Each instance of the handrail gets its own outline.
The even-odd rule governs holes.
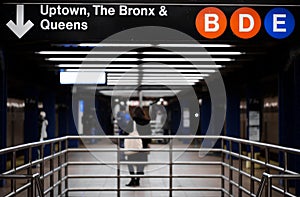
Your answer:
[[[23,144],[11,147],[8,147],[0,150],[0,155],[3,154],[10,152],[15,152],[20,150],[23,149],[41,146],[42,145],[46,145],[48,144],[57,142],[68,139],[68,138],[66,135],[65,137],[61,137],[52,139],[45,140],[43,141],[33,142],[25,144]]]
[[[232,141],[237,142],[242,142],[248,145],[253,145],[263,147],[267,147],[292,152],[296,152],[300,154],[300,150],[298,149],[280,146],[280,145],[269,144],[261,142],[251,141],[243,139],[236,138],[225,136],[221,136],[197,135],[193,136],[189,135],[182,135],[178,136],[170,135],[157,136],[150,135],[146,136],[142,136],[142,138],[149,139],[193,139],[197,138],[204,139],[223,139]],[[0,154],[3,154],[12,151],[17,151],[24,148],[34,147],[39,146],[45,144],[49,144],[54,142],[58,142],[63,140],[72,139],[115,139],[138,138],[140,137],[126,136],[80,136],[76,135],[70,136],[71,135],[67,136],[46,140],[41,142],[35,142],[24,144],[19,145],[2,149],[0,150]]]
[[[277,179],[290,180],[294,180],[299,179],[300,181],[300,174],[271,174],[264,172],[261,179],[259,188],[258,189],[256,197],[261,197],[265,186],[266,184],[268,185],[267,192],[267,196],[265,197],[271,197],[272,195],[272,179]]]
[[[44,197],[44,194],[41,187],[41,181],[39,173],[36,173],[31,175],[25,174],[18,174],[8,175],[0,174],[0,180],[3,179],[28,179],[26,180],[30,179],[30,185],[31,187],[30,196],[34,196],[35,190],[33,182],[35,181],[35,185],[38,191],[38,193],[39,197]]]
[[[156,135],[158,136],[150,135],[144,135],[146,136],[142,136],[142,138],[149,139],[200,139],[221,139],[228,140],[236,142],[241,142],[247,145],[251,145],[263,147],[267,147],[275,149],[279,149],[284,151],[295,152],[300,155],[300,150],[298,149],[288,147],[284,147],[279,145],[265,143],[261,142],[253,141],[237,138],[225,136],[202,135],[162,135],[164,136]],[[78,136],[74,135],[72,136],[66,136],[67,139],[124,139],[128,138],[132,139],[139,138],[141,137],[128,136],[113,136],[115,135],[109,136],[111,135],[105,136],[86,136],[88,135],[82,136]]]
[[[296,178],[299,174],[290,170],[287,165],[288,155],[300,155],[300,150],[276,145],[224,136],[180,135],[175,136],[169,135],[162,135],[152,136],[142,136],[143,138],[152,139],[170,139],[169,143],[159,148],[152,148],[144,149],[143,151],[154,153],[155,152],[169,152],[169,161],[162,161],[156,162],[152,161],[142,162],[133,162],[137,163],[151,165],[169,165],[169,175],[165,176],[152,175],[147,175],[142,177],[155,178],[162,177],[169,180],[168,188],[162,190],[169,191],[169,196],[172,196],[172,191],[194,191],[198,189],[188,187],[176,188],[173,183],[173,178],[185,177],[189,178],[204,177],[217,178],[221,179],[220,186],[218,190],[222,192],[222,195],[233,196],[234,188],[238,189],[240,197],[243,193],[250,196],[255,196],[255,184],[260,183],[259,188],[256,194],[261,195],[266,183],[272,187],[267,189],[277,191],[288,196],[295,196],[288,191],[287,184],[284,184],[284,190],[272,184],[272,179],[279,178],[287,180]],[[108,152],[119,153],[130,150],[139,150],[121,148],[115,143],[115,147],[105,148],[99,147],[95,148],[81,147],[69,147],[68,145],[70,140],[106,139],[108,140],[117,139],[118,143],[121,139],[132,138],[140,138],[141,137],[119,136],[96,136],[68,136],[42,141],[44,142],[36,142],[10,147],[0,150],[0,155],[12,154],[11,163],[11,169],[3,173],[1,177],[11,177],[12,183],[12,191],[9,196],[14,195],[14,192],[28,188],[24,186],[16,189],[15,179],[22,177],[16,173],[22,173],[27,170],[27,174],[32,174],[33,169],[36,165],[40,165],[39,169],[40,175],[39,181],[36,181],[37,187],[43,195],[50,193],[50,197],[54,196],[54,191],[58,191],[58,195],[68,195],[68,192],[83,191],[79,188],[71,188],[68,179],[81,178],[95,178],[95,175],[87,175],[73,174],[67,169],[73,165],[99,165],[98,161],[70,161],[68,155],[75,153],[98,152]],[[177,165],[215,165],[222,170],[220,174],[196,175],[189,176],[175,175],[172,167]],[[199,154],[210,151],[221,155],[216,154],[220,160],[198,161],[173,161],[173,153],[180,152],[199,152]],[[176,147],[173,141],[177,139],[198,139],[202,140],[206,139],[217,140],[221,140],[221,147],[214,147],[210,148],[206,147],[187,146],[186,148]],[[271,163],[269,157],[270,150],[281,152],[284,156],[284,166]],[[114,189],[112,188],[105,188],[111,191],[117,191],[119,197],[121,191],[133,190],[132,188],[125,189],[120,186],[120,179],[128,177],[117,172],[117,175],[111,176],[105,175],[100,177],[117,178],[118,187]],[[20,166],[16,166],[16,156],[18,151],[23,152],[29,155],[25,163]],[[265,151],[266,158],[262,160],[254,157],[254,147],[260,147],[260,149]],[[104,163],[110,165],[116,165],[118,170],[121,166],[133,163],[129,161],[121,161],[118,155],[116,161]],[[259,164],[265,168],[266,172],[262,177],[258,177],[254,169],[254,164]],[[250,181],[250,188],[242,186],[242,176]],[[37,149],[41,151],[41,158],[32,158],[33,152]],[[250,171],[243,169],[243,162],[250,162]],[[45,155],[43,150],[46,145],[50,147],[50,155]],[[281,175],[265,175],[272,170],[277,171]],[[204,187],[197,190],[202,191],[212,191],[215,189]],[[241,151],[247,147],[249,147],[250,152],[246,155]],[[50,181],[50,185],[44,184],[44,180],[49,177]],[[91,191],[102,191],[103,189],[90,188]],[[140,190],[147,191],[151,190],[151,188],[141,188]],[[238,150],[233,150],[234,144],[238,145]],[[238,159],[238,166],[233,161]],[[229,187],[225,187],[225,183],[229,183]],[[232,173],[239,173],[237,177]],[[55,165],[58,160],[58,166]],[[57,182],[55,177],[57,175]]]

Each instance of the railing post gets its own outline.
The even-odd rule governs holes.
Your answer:
[[[172,197],[173,191],[173,150],[172,152],[173,146],[173,138],[172,140],[170,136],[169,145],[169,197]]]
[[[36,193],[36,185],[34,183],[34,178],[33,175],[30,179],[31,186],[28,190],[28,197],[33,196],[31,197],[36,196],[37,196]]]
[[[59,166],[58,175],[58,181],[60,181],[59,185],[58,186],[58,195],[61,195],[62,191],[62,165],[61,158],[62,146],[61,139],[58,143],[58,154],[59,152],[58,161],[58,168]]]
[[[68,182],[68,137],[65,141],[65,147],[66,151],[64,155],[65,158],[64,159],[66,164],[65,169],[65,178],[66,176],[65,183],[65,189],[66,191],[65,196],[68,197],[68,191],[69,187]]]
[[[267,165],[268,165],[270,161],[269,156],[269,148],[266,147],[265,150],[265,172],[269,174],[270,172],[270,170]],[[267,197],[268,195],[268,189],[265,189],[265,196]]]
[[[32,147],[29,147],[28,150],[28,161],[29,167],[27,169],[27,173],[28,175],[32,175]],[[32,192],[34,191],[31,191],[34,187],[32,184],[31,187],[28,189],[27,195],[30,196],[32,196]],[[32,183],[32,182],[31,180],[31,185]]]
[[[14,150],[12,153],[12,158],[11,163],[12,169],[15,175],[16,171],[16,153]],[[14,194],[15,197],[16,193],[15,195],[16,192],[16,181],[17,180],[13,179],[11,181],[11,190]]]
[[[288,154],[285,150],[284,155],[284,171],[285,173],[288,169]],[[286,179],[284,179],[284,196],[288,190],[288,180]]]
[[[233,141],[229,140],[229,153],[230,151],[229,160],[230,158],[229,165],[230,163],[229,170],[229,194],[232,195],[233,195],[233,186],[231,182],[232,180],[233,182],[233,172],[232,168],[233,164],[232,149],[232,142]]]
[[[268,192],[268,196],[266,197],[272,197],[272,181],[271,177],[268,176],[267,179],[268,190],[267,188],[268,191],[266,192]]]
[[[257,192],[256,197],[261,197],[261,195],[262,195],[266,180],[266,177],[263,173],[261,180],[260,185]],[[267,197],[266,195],[265,197]]]
[[[225,189],[225,181],[224,179],[225,175],[225,171],[224,167],[225,161],[224,144],[224,138],[222,138],[221,141],[221,148],[222,150],[221,155],[222,159],[221,172],[222,176],[221,185],[222,189]],[[222,195],[220,196],[224,197],[224,193],[222,190]]]
[[[253,177],[255,172],[254,171],[255,164],[253,160],[254,158],[254,148],[253,144],[250,145],[251,153],[251,158],[250,162],[251,160],[251,163],[250,176],[251,174],[250,179],[250,191],[251,195],[254,194],[254,182]]]
[[[119,197],[121,196],[120,191],[120,138],[118,138],[117,147],[117,196]]]
[[[41,183],[40,185],[41,181],[40,177],[41,176],[37,175],[33,177],[35,177],[36,186],[38,190],[38,193],[40,197],[44,197],[44,194],[42,189],[41,188]]]
[[[242,182],[242,177],[243,177],[241,172],[243,167],[242,162],[242,157],[241,159],[242,151],[242,145],[240,141],[239,144],[239,175],[238,179],[239,183],[239,191],[238,196],[242,196],[242,189],[241,189],[243,181]]]
[[[50,180],[50,189],[52,186],[52,189],[50,191],[50,196],[53,197],[54,197],[54,186],[53,188],[54,184],[54,144],[55,143],[51,142],[50,147],[50,173],[51,171]]]
[[[44,190],[44,178],[45,180],[44,173],[45,164],[44,157],[44,144],[41,144],[40,149],[40,159],[42,159],[42,160],[40,164],[40,174],[42,178],[41,181],[41,188],[43,192]]]

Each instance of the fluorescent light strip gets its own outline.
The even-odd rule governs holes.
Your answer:
[[[212,62],[221,61],[234,61],[234,59],[230,58],[142,58],[141,61],[154,62],[168,61],[169,62],[173,61],[177,62],[194,61]]]
[[[41,52],[36,52],[36,54],[47,55],[106,55],[110,54],[117,55],[125,54],[132,55],[136,55],[139,53],[137,52],[131,51],[127,52],[121,51],[39,51]]]
[[[195,44],[197,43],[193,44],[155,44],[129,43],[82,43],[77,45],[77,46],[84,47],[156,47],[154,46],[161,47],[202,47],[206,48],[211,47],[220,48],[224,47],[225,48],[229,47],[233,47],[236,45],[224,44]]]
[[[122,72],[122,70],[127,73],[134,72],[152,73],[178,73],[183,72],[200,73],[212,73],[216,72],[216,70],[210,69],[177,69],[146,69],[142,70],[136,69],[105,69],[105,71],[110,72]]]
[[[207,62],[226,61],[233,61],[236,59],[228,58],[144,58],[140,59],[136,58],[46,58],[47,61],[68,61],[72,62],[74,61],[87,62],[91,61],[95,62],[99,61],[100,62],[127,61],[136,61],[157,62],[161,62],[165,61],[172,62],[177,61],[175,62],[181,61],[179,62],[192,61],[200,61]]]
[[[156,46],[161,47],[196,47],[211,48],[209,47],[218,48],[222,48],[233,47],[236,45],[224,44],[202,44],[198,43],[200,44],[159,44]]]
[[[165,77],[207,77],[210,75],[208,74],[195,74],[179,73],[168,73],[164,74],[158,73],[153,74],[145,73],[141,74],[137,73],[108,73],[107,76],[110,77],[133,77],[140,76],[155,77],[160,77],[158,76]]]
[[[119,55],[123,54],[130,55],[136,55],[140,53],[133,51],[123,52],[125,51],[38,51],[40,52],[36,52],[36,54],[47,55],[109,55],[107,54]],[[245,54],[245,52],[237,52],[229,51],[227,52],[223,51],[219,52],[215,52],[211,51],[207,52],[192,51],[188,52],[181,52],[173,51],[175,52],[161,51],[162,52],[154,51],[146,51],[148,52],[143,52],[140,54],[147,55],[194,55],[238,55]]]
[[[140,59],[136,58],[46,58],[46,60],[51,61],[101,61],[105,62],[118,61],[140,61]]]
[[[107,83],[134,83],[140,82],[143,83],[154,83],[152,82],[161,83],[185,83],[198,82],[198,80],[161,80],[157,81],[149,80],[107,80]]]
[[[148,96],[160,97],[167,96],[174,96],[180,92],[181,90],[146,90],[141,90],[142,94],[147,97]],[[137,96],[138,94],[138,92],[137,91],[123,90],[100,90],[99,93],[101,93],[105,95],[114,96],[120,96],[118,95],[127,96]]]
[[[191,65],[183,65],[185,64],[179,65],[173,65],[157,64],[158,65],[152,64],[154,65],[150,64],[145,64],[140,67],[147,68],[221,68],[224,66],[220,65],[193,65],[195,64]]]
[[[170,85],[168,86],[177,85],[175,86],[180,85],[195,85],[195,83],[174,83],[176,82],[172,83],[162,83],[164,84],[150,82],[148,83],[129,83],[131,82],[127,83],[124,82],[120,83],[113,83],[107,82],[107,85],[115,85],[113,86],[118,85],[118,86],[129,85]]]
[[[106,70],[104,69],[65,69],[64,72],[79,72],[77,73],[84,72],[103,72]]]
[[[181,90],[141,90],[142,93],[173,93],[175,94],[181,92]],[[126,93],[130,94],[132,93],[136,93],[139,91],[133,90],[99,90],[99,92],[106,93]]]
[[[82,44],[78,44],[77,46],[84,47],[151,47],[155,45],[150,44],[140,44],[124,43],[80,43]]]
[[[141,73],[167,73],[165,74],[172,73],[179,73],[183,72],[183,73],[187,72],[196,73],[212,73],[216,72],[216,70],[210,69],[146,69],[142,70],[136,69],[96,69],[95,73],[96,72],[119,72],[132,73],[136,72]],[[83,69],[68,69],[64,70],[67,72],[79,72]]]
[[[151,80],[186,80],[184,79],[189,80],[193,80],[191,79],[198,80],[203,79],[203,77],[189,77],[183,76],[179,77],[179,76],[174,77],[166,76],[157,77],[153,76],[149,77],[145,76],[138,77],[138,76],[133,77],[129,77],[125,76],[120,78],[121,77],[112,77],[108,76],[107,79],[110,80],[136,80],[140,79]]]
[[[115,68],[122,67],[135,68],[139,67],[139,65],[133,64],[108,64],[110,65],[106,64],[59,64],[57,65],[56,66],[56,67],[63,68],[76,68],[76,67],[80,69],[89,68]]]
[[[173,83],[178,84],[176,83],[185,84],[200,82],[197,80],[172,80],[174,81],[170,80],[161,81],[147,80],[138,81],[134,80],[108,80],[107,83],[110,84],[117,84],[128,83],[132,83],[139,84],[139,83],[143,84],[147,83],[154,84],[175,84]]]
[[[200,80],[198,79],[194,79],[180,78],[174,79],[176,78],[171,79],[165,78],[167,79],[157,78],[159,79],[151,78],[142,78],[141,80],[137,79],[132,79],[124,78],[110,79],[112,78],[108,79],[107,80],[107,81],[112,82],[116,82],[120,81],[118,82],[125,81],[136,81],[149,82],[153,81],[162,82],[180,82],[178,81],[187,82],[197,82]]]
[[[185,64],[179,65],[175,65],[157,64],[146,64],[142,65],[130,64],[108,64],[110,65],[104,64],[59,64],[55,66],[61,68],[77,68],[75,67],[82,68],[111,68],[124,67],[139,68],[137,67],[150,68],[159,68],[163,67],[170,68],[221,68],[225,66],[220,65],[183,65]]]
[[[205,51],[201,52],[197,51],[183,52],[178,52],[176,51],[172,52],[164,51],[158,52],[154,51],[156,52],[150,51],[152,52],[142,52],[142,54],[147,55],[178,55],[176,54],[183,55],[237,55],[246,54],[243,52],[224,52],[226,51],[218,52],[209,51],[203,52]]]

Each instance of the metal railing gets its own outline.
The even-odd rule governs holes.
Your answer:
[[[22,179],[28,180],[31,181],[27,184],[19,188],[18,189],[17,191],[16,189],[9,195],[13,196],[21,192],[26,189],[28,190],[28,195],[31,196],[35,196],[44,197],[44,194],[41,187],[41,180],[39,174],[40,173],[36,173],[32,175],[5,175],[1,174],[0,177],[0,179],[8,180],[9,179],[11,180]]]
[[[277,179],[284,180],[285,182],[289,180],[300,180],[300,176],[299,174],[293,175],[295,174],[273,174],[263,173],[263,175],[261,181],[260,186],[257,192],[257,197],[261,197],[264,189],[265,185],[267,185],[266,192],[266,197],[272,197],[272,190],[274,190],[284,194],[286,196],[293,196],[288,192],[281,189],[273,185],[273,179]]]
[[[72,141],[76,140],[81,141],[95,139],[99,140],[104,139],[109,139],[115,141],[118,145],[121,139],[129,138],[127,136],[68,136],[40,142],[31,143],[8,148],[0,150],[0,156],[6,156],[10,162],[7,171],[2,173],[1,180],[5,176],[25,174],[30,175],[40,173],[40,189],[43,195],[56,196],[68,196],[70,192],[95,192],[104,191],[115,192],[117,196],[121,196],[122,191],[167,191],[169,196],[173,196],[174,192],[181,191],[190,192],[194,191],[217,192],[222,196],[255,196],[260,186],[261,180],[263,173],[267,174],[285,174],[284,181],[287,182],[289,175],[298,176],[298,174],[289,169],[289,158],[292,156],[300,156],[300,150],[280,146],[257,142],[223,136],[143,136],[143,138],[159,139],[166,138],[169,142],[166,149],[154,148],[143,149],[142,151],[164,153],[168,155],[167,161],[163,161],[155,162],[150,160],[146,162],[139,162],[121,161],[120,157],[120,153],[128,150],[121,148],[117,145],[107,148],[100,147],[92,148],[88,148],[84,146],[74,147],[70,147]],[[168,174],[151,175],[150,174],[134,176],[152,179],[157,178],[168,181],[167,187],[121,187],[121,180],[125,178],[130,178],[134,175],[125,175],[121,173],[122,166],[135,163],[144,164],[148,166],[155,165],[157,166],[164,165],[168,166]],[[174,179],[179,179],[186,178],[211,179],[216,180],[214,187],[177,187],[174,183]],[[83,166],[102,166],[109,165],[115,166],[116,174],[99,175],[74,172],[71,168]],[[117,183],[115,187],[77,187],[73,185],[71,180],[82,180],[84,179],[114,179]],[[116,155],[116,160],[108,162],[101,162],[93,160],[75,161],[72,160],[73,155],[79,154],[92,153],[99,153],[108,152]],[[198,174],[176,174],[173,167],[180,166],[213,166],[220,171],[216,173]],[[280,184],[269,181],[268,188],[266,189],[265,196],[269,196],[271,190],[281,195],[295,197],[298,195],[290,189],[288,184]],[[34,186],[30,179],[26,184],[17,183],[17,179],[12,177],[10,191],[4,196],[16,196],[22,191],[27,190],[27,196],[32,196],[30,189]],[[174,157],[175,152],[196,153],[215,153],[214,160],[209,157],[204,160],[200,157],[195,161],[177,161]],[[217,145],[212,148],[201,148],[195,145],[191,145],[184,148],[175,146],[173,142],[181,139],[187,139],[195,141],[201,145],[203,140],[211,140],[218,141]],[[282,155],[282,163],[274,163],[270,158],[271,153]],[[24,155],[23,164],[17,164],[17,156]],[[265,157],[259,158],[255,157],[257,152],[263,153]],[[38,149],[40,153],[40,157],[36,159],[36,153]],[[269,176],[269,180],[276,178],[275,175]]]

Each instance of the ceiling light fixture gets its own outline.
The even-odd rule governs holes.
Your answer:
[[[236,59],[228,58],[144,58],[140,59],[136,58],[70,58],[60,57],[58,58],[46,58],[47,61],[57,61],[82,62],[113,62],[120,61],[127,62],[131,61],[132,62],[136,61],[153,62],[176,62],[181,61],[179,62],[192,61],[211,62],[224,61],[228,62],[229,61],[233,61]]]
[[[153,74],[147,73],[139,74],[141,73],[108,73],[107,76],[110,77],[132,77],[139,76],[156,77],[174,77],[207,77],[210,75],[208,74],[198,74],[180,73],[165,73],[167,74],[157,73]]]
[[[221,68],[225,66],[219,65],[213,65],[215,64],[209,65],[203,65],[199,64],[195,65],[188,65],[183,64],[177,65],[156,64],[145,64],[141,65],[133,64],[59,64],[55,66],[61,68],[116,68],[123,67],[136,68],[140,67],[145,68],[162,68],[160,67],[169,68]]]
[[[172,69],[168,68],[164,69],[126,69],[112,69],[108,68],[106,69],[93,69],[95,70],[89,69],[90,71],[87,72],[117,72],[132,73],[136,73],[134,72],[141,73],[167,73],[165,74],[174,73],[213,73],[217,71],[213,69]],[[84,72],[88,70],[86,69],[67,69],[64,71],[69,72],[78,72],[82,71]]]

